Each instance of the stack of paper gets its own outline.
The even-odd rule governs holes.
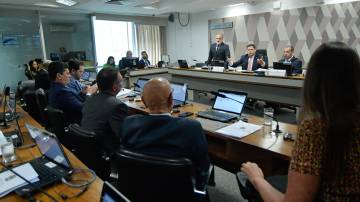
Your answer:
[[[261,129],[262,126],[257,125],[248,123],[242,121],[238,121],[238,122],[222,128],[216,131],[217,132],[222,134],[239,138],[241,138],[251,134],[260,129]]]
[[[25,185],[27,185],[27,182],[26,182],[18,176],[9,170],[6,170],[0,173],[0,197],[2,197],[15,190]],[[27,180],[33,183],[39,181],[39,177],[35,170],[33,168],[30,163],[27,163],[11,169],[20,175]]]
[[[133,92],[131,89],[122,88],[116,96],[116,97],[121,98],[123,98],[127,96]]]

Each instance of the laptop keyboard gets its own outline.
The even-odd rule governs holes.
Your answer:
[[[208,118],[210,119],[223,121],[224,120],[230,120],[236,117],[236,116],[229,114],[221,112],[214,110],[207,110],[209,111],[200,112],[199,111],[198,116]]]
[[[49,161],[42,158],[38,158],[31,161],[30,162],[30,163],[39,176],[39,181],[33,183],[31,184],[35,186],[36,187],[42,188],[54,183],[60,180],[61,178],[57,175],[50,169],[47,166],[43,165],[49,162]],[[23,195],[30,192],[37,191],[34,187],[29,185],[26,185],[22,187],[15,191],[18,195]]]

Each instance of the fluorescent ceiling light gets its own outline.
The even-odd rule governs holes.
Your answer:
[[[225,7],[230,7],[243,6],[247,4],[245,3],[239,3],[235,4],[228,5]]]
[[[59,6],[54,4],[46,3],[37,3],[33,4],[36,6],[47,7],[57,8],[61,6]]]
[[[156,9],[155,7],[151,6],[144,6],[141,8],[153,10]]]
[[[77,4],[77,2],[70,0],[56,0],[56,2],[67,6],[72,6],[76,4]]]

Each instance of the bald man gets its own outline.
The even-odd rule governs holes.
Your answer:
[[[222,34],[218,34],[214,37],[216,38],[216,42],[211,45],[210,48],[209,55],[208,59],[207,64],[211,65],[215,63],[220,63],[215,61],[222,61],[223,63],[227,61],[230,57],[230,53],[229,46],[223,42],[224,38]]]
[[[208,155],[207,142],[201,124],[197,121],[184,118],[171,117],[172,105],[172,92],[170,84],[166,79],[160,78],[155,78],[148,81],[144,86],[142,98],[143,102],[149,109],[149,116],[143,115],[135,115],[126,118],[123,124],[122,139],[121,145],[128,149],[139,152],[151,155],[165,157],[185,157],[191,159],[196,171],[195,181],[197,190],[204,190],[207,180],[209,165],[210,165]]]

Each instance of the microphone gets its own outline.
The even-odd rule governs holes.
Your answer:
[[[227,96],[224,94],[217,92],[213,91],[209,92],[213,95],[223,98],[226,98],[232,100],[241,104],[245,104],[242,102]]]
[[[141,89],[140,85],[136,84],[138,83],[133,83],[134,86]]]
[[[282,133],[282,132],[279,128],[279,124],[278,119],[273,116],[269,115],[265,113],[263,114],[271,118],[276,121],[276,129],[273,130],[273,131],[276,135]]]
[[[10,87],[8,86],[6,86],[4,90],[4,95],[3,110],[3,119],[4,121],[2,126],[6,128],[10,127],[9,126],[7,123],[6,116],[6,110],[7,100],[7,96],[11,95],[10,94]]]

